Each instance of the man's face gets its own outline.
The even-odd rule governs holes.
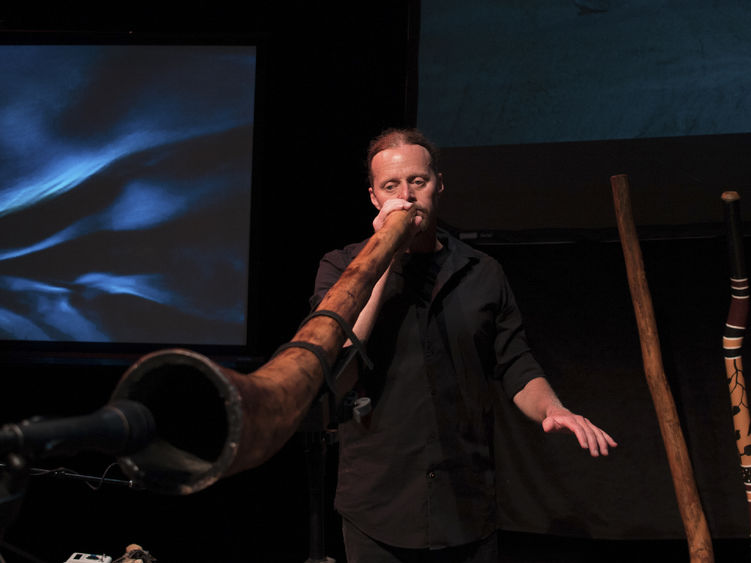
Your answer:
[[[371,162],[372,185],[369,189],[371,200],[376,209],[380,210],[386,201],[397,198],[411,202],[417,206],[419,216],[421,216],[420,231],[430,231],[435,227],[437,216],[437,205],[440,194],[444,188],[441,176],[436,174],[430,166],[430,156],[427,150],[419,145],[406,144],[383,150],[375,155]]]

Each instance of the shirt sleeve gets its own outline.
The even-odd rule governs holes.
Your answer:
[[[501,269],[501,288],[500,305],[496,321],[496,334],[495,343],[496,363],[494,377],[502,381],[505,392],[510,399],[523,388],[531,380],[540,377],[545,377],[544,371],[533,355],[528,343],[524,329],[521,315],[511,288],[505,275]]]

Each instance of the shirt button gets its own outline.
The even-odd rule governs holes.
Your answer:
[[[427,477],[430,481],[431,480],[436,478],[436,473],[433,471],[431,471],[427,473]]]

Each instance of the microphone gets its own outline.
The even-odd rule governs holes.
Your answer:
[[[145,447],[155,437],[155,423],[151,411],[139,402],[124,399],[114,401],[88,415],[67,418],[33,421],[26,421],[16,424],[8,424],[0,428],[0,454],[16,453],[33,458],[38,458],[62,455],[71,455],[84,450],[93,450],[115,455],[125,455],[134,453]]]

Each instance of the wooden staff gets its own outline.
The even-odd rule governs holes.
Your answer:
[[[659,340],[652,302],[646,278],[640,246],[632,213],[627,175],[617,175],[610,178],[614,199],[616,217],[624,255],[629,285],[639,333],[645,374],[654,405],[672,476],[679,509],[688,541],[690,560],[694,562],[714,562],[711,538],[699,497],[688,452],[673,397],[664,373]]]
[[[724,359],[733,417],[736,441],[747,500],[750,522],[751,520],[751,421],[743,371],[742,354],[742,347],[746,329],[749,309],[749,290],[745,264],[745,258],[740,210],[740,197],[736,191],[727,191],[722,194],[729,256],[731,300],[723,335],[723,345]]]
[[[221,477],[258,466],[278,451],[296,431],[324,382],[327,367],[333,364],[349,334],[335,316],[312,316],[299,329],[291,341],[269,361],[251,374],[242,374],[217,364],[195,352],[177,349],[160,351],[144,356],[127,371],[113,393],[113,399],[128,398],[142,403],[154,413],[158,438],[144,450],[119,460],[122,470],[148,489],[164,493],[187,494],[206,488]],[[406,242],[416,210],[415,206],[408,210],[398,210],[389,214],[383,227],[374,234],[323,299],[316,312],[333,312],[347,327],[351,327],[366,304],[376,282],[386,270],[396,251]]]

